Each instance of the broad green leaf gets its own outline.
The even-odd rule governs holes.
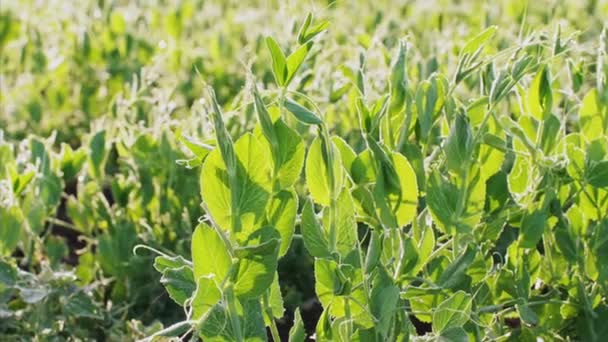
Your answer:
[[[287,78],[285,82],[285,86],[289,85],[298,70],[302,64],[306,56],[310,50],[312,46],[312,42],[308,42],[299,46],[293,53],[288,56],[286,60],[288,73]]]
[[[309,189],[312,199],[317,203],[326,206],[330,206],[330,189],[328,172],[327,171],[328,167],[323,157],[321,138],[315,138],[309,149],[306,161],[305,171],[306,177],[306,183]],[[333,172],[335,176],[336,184],[335,189],[342,189],[343,172],[339,150],[331,143],[334,154],[333,166]]]
[[[357,156],[356,154],[346,141],[340,137],[334,135],[331,139],[336,148],[340,151],[341,158],[343,167],[350,173],[351,172],[351,168]]]
[[[278,261],[278,256],[280,245],[280,236],[277,230],[271,227],[267,226],[253,232],[246,240],[247,245],[251,247],[260,246],[264,246],[264,253],[253,253],[243,256],[239,260],[234,291],[239,298],[250,299],[258,297],[270,288],[275,275]]]
[[[329,258],[331,255],[327,239],[323,230],[315,215],[311,201],[307,200],[302,211],[301,226],[302,237],[307,250],[311,255],[317,258]]]
[[[99,304],[94,302],[92,298],[87,295],[83,292],[76,292],[67,298],[65,306],[63,308],[63,313],[71,317],[77,317],[101,320],[104,318],[100,311]]]
[[[191,247],[194,277],[194,279],[199,279],[204,276],[214,276],[217,284],[220,284],[229,273],[232,264],[232,260],[228,251],[228,247],[216,230],[210,227],[205,224],[201,223],[197,227],[193,233]]]
[[[539,318],[537,314],[531,309],[529,305],[525,304],[516,304],[516,309],[519,314],[522,321],[527,324],[532,325],[537,325],[539,322]]]
[[[285,189],[297,182],[301,174],[304,162],[305,154],[305,147],[301,137],[296,131],[288,127],[283,121],[279,119],[275,122],[274,126],[277,136],[279,146],[278,151],[279,152],[278,165],[273,166],[279,170],[275,170],[279,188],[281,189]]]
[[[24,219],[22,213],[18,206],[4,207],[0,205],[0,255],[5,256],[11,254],[17,246],[21,237],[22,229],[24,226]]]
[[[418,122],[420,126],[420,135],[421,141],[426,142],[435,118],[435,110],[439,101],[439,97],[436,78],[431,80],[432,81],[426,80],[419,84],[416,94],[416,106],[418,117]]]
[[[587,141],[591,141],[605,135],[604,133],[605,125],[603,121],[607,119],[606,109],[601,109],[597,89],[593,89],[587,93],[583,99],[579,112],[579,122],[581,129],[580,133],[585,137]],[[604,118],[601,118],[603,114]]]
[[[272,67],[276,82],[280,86],[285,86],[288,76],[287,62],[284,54],[277,42],[271,37],[266,37],[266,43],[271,55],[272,59]]]
[[[356,184],[365,184],[375,182],[377,177],[377,164],[374,159],[371,150],[367,149],[359,154],[354,160],[351,167],[351,172],[353,180]]]
[[[335,208],[336,222],[336,235],[335,239],[337,252],[344,257],[345,257],[356,248],[357,238],[357,225],[353,200],[348,189],[344,189],[339,195],[337,199]],[[328,207],[324,212],[323,219],[323,226],[325,229],[325,233],[328,237],[328,241],[332,242],[330,225],[332,221],[330,216],[332,212]],[[333,246],[329,246],[330,250]]]
[[[338,265],[335,261],[323,259],[315,259],[315,290],[318,297],[325,309],[331,304],[331,314],[336,317],[342,317],[345,315],[347,298],[353,298],[363,305],[367,305],[368,301],[367,296],[362,286],[354,289],[353,286],[362,282],[362,276],[361,269],[353,267],[347,264]],[[365,310],[360,306],[349,300],[349,305],[353,319],[360,325],[367,327],[373,326],[373,320]]]
[[[521,222],[520,232],[519,247],[522,248],[536,248],[537,243],[540,241],[544,232],[547,221],[547,215],[543,210],[536,210],[527,212],[524,215]]]
[[[531,84],[528,94],[528,107],[531,115],[538,120],[543,120],[548,117],[551,113],[553,97],[552,95],[551,82],[548,66],[542,66],[537,73]]]
[[[278,274],[276,274],[270,288],[269,299],[269,303],[272,311],[273,317],[277,319],[281,319],[284,315],[285,310],[284,305],[283,298],[281,294],[281,291],[279,283]]]
[[[293,325],[290,329],[289,334],[289,342],[304,342],[306,338],[306,333],[299,308],[297,308],[294,313],[294,321]]]
[[[18,278],[17,275],[17,269],[13,265],[8,263],[4,261],[0,261],[0,293],[4,286],[12,286],[16,283]]]
[[[244,300],[242,301],[236,300],[236,305],[237,309],[236,316],[240,323],[240,336],[247,342],[263,342],[267,340],[266,330],[264,324],[263,315],[263,311],[258,300]],[[231,323],[229,312],[226,303],[218,303],[212,307],[208,314],[207,319],[198,327],[199,333],[204,341],[211,341],[215,342],[226,341],[236,341],[237,339],[235,330]]]
[[[474,147],[473,142],[473,134],[470,126],[464,115],[457,115],[444,146],[448,168],[457,174],[459,174],[470,162]]]
[[[467,270],[474,260],[477,253],[475,248],[468,246],[466,250],[455,259],[441,274],[436,284],[444,288],[450,288],[454,289],[458,287],[465,279]]]
[[[404,226],[410,223],[415,218],[418,202],[418,187],[414,170],[406,158],[402,155],[394,152],[391,157],[398,177],[401,191],[400,195],[390,194],[386,197],[390,206],[393,210],[398,226]]]
[[[196,284],[194,280],[192,268],[185,266],[181,266],[183,267],[166,269],[162,274],[160,281],[166,289],[170,297],[177,303],[183,306],[186,300],[191,297],[196,287]]]
[[[437,340],[439,342],[466,342],[471,340],[464,329],[460,327],[452,327],[442,331]]]
[[[323,123],[322,119],[318,117],[315,113],[306,108],[295,101],[288,98],[284,99],[284,105],[286,109],[294,115],[297,120],[305,124],[310,125],[319,125]]]
[[[201,172],[201,194],[209,213],[216,224],[224,230],[231,233],[230,240],[243,238],[239,235],[246,236],[253,228],[263,220],[267,202],[270,196],[271,189],[270,172],[270,163],[264,149],[254,136],[249,133],[238,139],[234,146],[237,161],[236,172],[236,184],[231,188],[229,176],[219,149],[212,151],[206,159]]]
[[[392,322],[400,302],[399,299],[400,292],[398,287],[392,283],[390,276],[383,270],[381,270],[376,277],[373,284],[370,302],[371,310],[377,322],[375,325],[376,330],[379,331],[384,338],[388,337]]]
[[[588,183],[597,188],[608,188],[608,160],[603,161],[591,164],[591,165],[586,171],[587,176],[586,176]]]
[[[458,291],[450,297],[438,305],[433,314],[432,328],[435,333],[440,334],[448,329],[461,327],[469,321],[471,312],[472,300],[470,295],[462,291]]]
[[[222,296],[220,291],[217,286],[217,282],[215,279],[205,276],[201,276],[196,283],[196,291],[192,298],[191,305],[192,309],[191,318],[194,320],[198,320],[204,317],[220,300]]]
[[[290,246],[295,229],[295,224],[298,205],[298,197],[296,193],[292,188],[288,190],[282,190],[274,195],[269,202],[266,215],[267,217],[267,224],[276,228],[280,235],[281,241],[279,256],[280,258],[286,253]]]
[[[485,44],[495,33],[497,30],[497,26],[491,26],[486,29],[469,40],[466,43],[460,52],[461,55],[468,54],[472,54]]]

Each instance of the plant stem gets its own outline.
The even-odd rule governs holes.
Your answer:
[[[273,316],[272,309],[270,305],[268,295],[269,297],[269,293],[270,289],[264,293],[262,300],[263,298],[263,304],[265,313],[270,323],[270,329],[272,337],[274,342],[279,342],[281,341],[277,326]]]

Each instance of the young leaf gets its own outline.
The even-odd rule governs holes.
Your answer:
[[[327,239],[323,230],[316,218],[314,213],[312,204],[310,200],[307,200],[302,211],[301,230],[305,246],[309,253],[316,258],[328,258],[331,256]]]
[[[323,123],[323,122],[316,114],[292,100],[287,97],[284,102],[285,108],[293,114],[297,120],[303,123],[310,125],[319,125]]]
[[[223,240],[217,231],[203,223],[197,226],[192,237],[191,250],[192,254],[194,279],[199,279],[204,276],[214,276],[217,284],[221,283],[228,274],[232,264],[232,260],[229,254],[228,249]]]
[[[299,308],[297,308],[294,313],[294,323],[289,332],[289,342],[304,342],[306,338],[306,333]]]
[[[311,47],[312,47],[312,41],[302,45],[295,51],[291,55],[287,57],[287,70],[288,74],[285,82],[285,86],[289,85],[298,70],[302,64]]]
[[[288,73],[286,57],[277,42],[271,37],[266,37],[266,43],[268,48],[271,54],[273,64],[272,65],[273,72],[278,86],[282,87],[286,84]]]
[[[539,70],[532,83],[528,93],[528,104],[530,113],[538,120],[543,120],[551,113],[552,105],[552,94],[551,83],[548,66],[542,66]]]
[[[221,299],[221,294],[215,279],[203,276],[198,279],[195,292],[191,302],[192,312],[192,320],[198,320],[205,316]]]
[[[497,26],[491,26],[486,29],[468,41],[462,49],[460,53],[461,55],[468,54],[473,54],[487,42],[494,35],[497,30]]]
[[[261,296],[271,285],[276,272],[280,242],[280,236],[277,230],[271,227],[267,226],[253,232],[246,240],[247,246],[255,249],[262,248],[265,252],[254,251],[240,258],[239,261],[234,290],[235,294],[240,298],[251,299]]]
[[[323,155],[323,150],[321,140],[320,138],[315,138],[309,149],[306,161],[305,171],[306,177],[306,183],[309,189],[311,197],[315,202],[325,206],[330,206],[330,188],[328,170],[327,164]],[[340,189],[342,184],[343,174],[339,151],[331,142],[331,147],[334,153],[333,164],[332,166],[335,179],[338,184],[334,185],[336,189]]]
[[[469,123],[464,115],[457,115],[453,126],[447,139],[444,147],[447,161],[448,168],[458,174],[470,161],[474,146],[473,143],[473,135]]]
[[[269,202],[266,215],[268,225],[275,227],[280,234],[281,242],[279,254],[281,258],[287,251],[291,243],[295,228],[295,223],[298,205],[298,197],[296,193],[292,188],[288,190],[282,190],[274,195]]]
[[[522,219],[521,224],[520,231],[519,248],[536,248],[537,243],[540,241],[544,232],[547,221],[547,214],[543,211],[538,209],[530,212],[525,213]]]
[[[439,334],[451,328],[459,328],[469,321],[471,312],[472,302],[471,296],[463,291],[459,291],[444,301],[440,303],[433,314],[432,328],[434,333]]]
[[[237,163],[236,168],[235,184],[230,184],[230,177],[226,166],[221,156],[219,149],[212,151],[206,159],[201,171],[201,194],[211,216],[216,224],[224,230],[232,234],[236,234],[242,231],[246,233],[262,221],[272,187],[270,179],[270,163],[264,149],[254,136],[250,134],[246,134],[235,143],[234,148]]]

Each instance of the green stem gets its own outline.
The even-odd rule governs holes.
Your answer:
[[[243,342],[244,340],[242,334],[241,326],[236,306],[236,300],[234,294],[233,284],[229,283],[225,289],[226,299],[228,304],[229,314],[230,319],[233,330],[235,334],[235,338],[237,342]]]
[[[263,302],[265,313],[269,322],[270,322],[270,329],[272,337],[274,342],[279,342],[281,341],[277,326],[273,316],[272,309],[269,303],[269,297],[268,299],[269,294],[268,294],[270,290],[269,290],[264,293],[263,298]]]

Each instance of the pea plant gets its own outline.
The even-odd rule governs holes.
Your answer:
[[[606,69],[606,29],[602,34],[597,52],[596,84],[580,99],[572,94],[580,76],[573,67],[565,79],[560,71],[572,43],[558,31],[552,39],[532,34],[515,47],[492,52],[487,46],[501,31],[493,25],[466,41],[459,49],[456,67],[412,76],[408,58],[417,48],[403,39],[396,46],[384,84],[375,93],[366,82],[366,54],[361,54],[358,66],[341,68],[348,82],[326,100],[318,101],[293,86],[299,69],[312,67],[305,62],[318,46],[327,22],[314,23],[310,15],[305,19],[289,56],[272,36],[265,40],[271,59],[276,88],[261,92],[253,79],[247,88],[257,119],[256,128],[234,139],[226,127],[224,115],[210,86],[205,98],[216,141],[210,145],[189,141],[188,146],[202,162],[199,181],[205,216],[192,235],[192,260],[161,254],[154,263],[171,298],[184,307],[187,319],[149,337],[198,335],[204,340],[254,341],[271,339],[281,340],[275,322],[284,312],[276,264],[297,237],[314,259],[315,291],[323,309],[314,331],[306,331],[298,311],[288,340],[303,341],[309,336],[319,341],[384,341],[428,340],[433,341],[567,339],[571,336],[595,342],[608,334],[605,323],[608,318],[608,89]],[[349,102],[344,113],[333,113],[357,125],[347,139],[334,134],[321,106],[345,98]],[[460,95],[462,86],[477,90],[474,97]]]

